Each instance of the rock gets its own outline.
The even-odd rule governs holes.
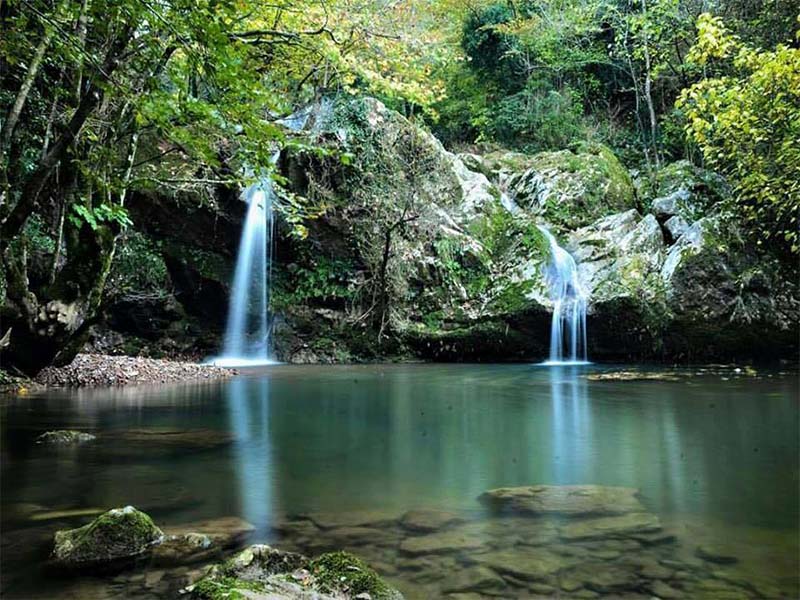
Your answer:
[[[645,372],[623,371],[592,374],[587,375],[585,378],[591,381],[613,381],[617,382],[642,381],[680,381],[680,379],[676,374],[668,372]]]
[[[477,562],[490,568],[502,575],[507,574],[528,581],[540,581],[545,580],[554,575],[564,568],[570,565],[570,560],[542,548],[527,548],[523,550],[515,548],[490,552],[474,557]]]
[[[332,546],[347,546],[371,544],[379,546],[395,546],[399,541],[400,537],[397,532],[389,530],[369,527],[341,527],[324,531],[324,536],[326,539],[330,539]]]
[[[635,589],[637,585],[637,578],[633,570],[607,563],[583,563],[563,575],[561,579],[567,578],[573,581],[581,581],[586,588],[603,594]]]
[[[538,485],[534,486],[495,489],[486,492],[479,497],[480,501],[493,510],[534,515],[559,514],[572,516],[609,515],[643,511],[644,507],[637,498],[638,490],[634,488],[592,485],[573,485],[563,486]]]
[[[501,590],[507,586],[500,577],[492,570],[483,566],[475,566],[470,568],[458,570],[449,574],[441,586],[442,591],[446,593],[475,591],[486,590]]]
[[[401,526],[410,531],[424,533],[429,533],[464,521],[462,517],[448,512],[437,510],[418,509],[409,511],[404,514],[400,520]]]
[[[57,430],[46,432],[37,437],[36,442],[38,444],[66,445],[79,444],[95,440],[97,436],[84,432],[69,430]]]
[[[528,587],[532,592],[548,597],[548,598],[554,596],[556,591],[556,588],[550,585],[535,582],[531,582]]]
[[[612,537],[620,537],[661,530],[661,523],[657,516],[649,513],[629,513],[624,515],[576,520],[565,525],[560,529],[561,537],[567,540],[576,540]]]
[[[679,590],[662,581],[658,580],[653,582],[648,586],[651,592],[657,597],[666,600],[672,600],[682,598],[684,597],[683,593]]]
[[[220,554],[223,546],[214,542],[208,535],[201,533],[187,533],[178,535],[169,535],[158,545],[152,550],[152,562],[158,566],[169,566],[190,564],[210,559]]]
[[[342,595],[347,598],[369,598],[375,600],[402,600],[402,594],[382,580],[369,566],[358,558],[345,552],[335,552],[325,554],[308,562],[306,568],[313,577],[313,585],[322,592],[329,593],[337,596]]]
[[[206,577],[186,589],[191,598],[206,599],[245,597],[251,600],[275,600],[282,598],[317,600],[368,598],[376,600],[402,600],[402,594],[390,587],[368,566],[358,558],[343,552],[328,553],[311,560],[301,555],[282,551],[265,545],[255,545],[241,552],[221,565],[214,566]]]
[[[624,210],[635,207],[635,193],[630,176],[611,151],[604,146],[588,144],[576,153],[569,150],[540,153],[526,159],[521,166],[525,169],[509,175],[502,186],[520,207],[544,216],[551,222],[571,228],[583,226],[613,210]]]
[[[703,560],[717,564],[733,564],[738,562],[738,558],[724,548],[711,545],[705,544],[697,547],[695,554]]]
[[[649,579],[670,580],[674,574],[674,571],[663,566],[654,561],[653,562],[643,565],[639,572],[641,576]]]
[[[125,447],[118,450],[128,452],[140,452],[139,446],[153,452],[193,452],[211,450],[226,446],[232,443],[234,438],[231,434],[223,430],[207,429],[187,429],[153,428],[149,429],[135,429],[118,431],[114,432],[114,443]]]
[[[110,510],[97,518],[89,524],[76,529],[59,531],[55,534],[52,558],[58,566],[69,568],[84,568],[100,566],[109,566],[117,562],[131,560],[148,553],[154,545],[162,541],[164,534],[152,521],[149,516],[128,505],[127,507]]]
[[[255,531],[255,526],[239,517],[230,516],[204,520],[164,527],[165,533],[174,536],[194,535],[198,532],[207,537],[215,544],[223,548],[229,548],[241,544]]]
[[[722,177],[715,173],[694,165],[689,160],[681,160],[666,165],[657,172],[652,192],[652,197],[665,198],[681,193],[681,199],[678,205],[678,212],[671,214],[681,214],[680,211],[689,211],[687,219],[694,220],[697,216],[695,211],[706,211],[721,200],[730,196],[731,191],[729,186]]]
[[[686,592],[688,597],[693,598],[712,598],[715,600],[751,600],[752,594],[740,587],[720,580],[708,578],[697,581],[688,586]]]
[[[668,234],[671,241],[675,241],[688,231],[690,225],[682,216],[677,215],[669,218],[664,224],[664,228]]]
[[[397,523],[399,516],[396,512],[389,510],[365,510],[363,511],[348,511],[324,513],[311,513],[299,516],[307,518],[319,527],[323,529],[330,529],[346,527],[383,527]]]
[[[408,537],[399,545],[399,550],[402,554],[411,555],[451,553],[464,552],[481,548],[485,543],[485,537],[479,533],[468,531],[462,531],[458,529],[452,529],[426,535]]]
[[[674,217],[681,217],[685,215],[690,218],[694,208],[689,205],[691,194],[687,189],[679,189],[669,195],[653,200],[652,205],[652,209],[656,217],[662,222]]]

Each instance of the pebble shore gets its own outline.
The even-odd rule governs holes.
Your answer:
[[[47,367],[38,374],[35,379],[36,383],[48,386],[84,387],[116,386],[216,379],[228,377],[236,374],[235,370],[196,363],[162,359],[96,354],[78,354],[70,364],[62,367]]]

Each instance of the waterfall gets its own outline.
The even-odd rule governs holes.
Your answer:
[[[248,206],[239,246],[230,302],[222,356],[212,359],[213,364],[220,366],[242,366],[272,363],[271,332],[269,316],[269,299],[273,229],[273,207],[274,193],[271,180],[266,178],[244,190],[243,199]]]
[[[575,261],[571,255],[558,244],[554,237],[546,228],[538,226],[548,241],[550,252],[550,261],[545,272],[545,277],[553,304],[553,312],[551,324],[550,355],[547,364],[562,364],[567,363],[578,364],[587,362],[586,320],[587,299],[579,280]]]

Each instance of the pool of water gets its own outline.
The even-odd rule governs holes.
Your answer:
[[[266,542],[311,554],[333,548],[346,548],[362,556],[410,598],[429,598],[461,593],[499,597],[594,597],[644,594],[681,597],[798,598],[800,445],[798,438],[798,382],[796,372],[738,372],[726,367],[678,370],[666,381],[594,381],[586,376],[613,370],[610,366],[451,365],[289,366],[263,367],[232,379],[207,383],[55,392],[4,399],[0,405],[2,440],[2,593],[9,598],[167,598],[200,574],[202,565],[165,568],[143,565],[122,574],[78,578],[53,572],[46,564],[54,530],[88,523],[90,512],[129,504],[146,510],[162,527],[233,516],[253,524],[247,542]],[[490,514],[476,497],[492,488],[535,484],[625,486],[639,488],[641,504],[661,521],[667,540],[616,536],[569,542],[550,519]],[[402,514],[415,509],[438,509],[456,515],[462,524],[422,533],[402,527]],[[79,429],[97,435],[97,440],[66,449],[35,444],[36,436],[51,429]],[[540,576],[497,564],[498,559],[537,558],[539,552],[564,561]],[[440,544],[409,546],[409,538],[438,535]],[[737,562],[701,559],[699,545]],[[531,541],[544,530],[556,532],[541,544]],[[643,561],[663,569],[646,576]]]

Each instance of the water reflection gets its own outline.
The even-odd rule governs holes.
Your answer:
[[[592,428],[591,415],[587,393],[587,382],[582,368],[575,366],[551,366],[547,369],[549,374],[552,411],[552,427],[551,431],[552,447],[550,477],[552,483],[566,484],[571,483],[590,483],[595,466],[591,440]]]
[[[235,446],[233,452],[234,467],[238,483],[239,513],[242,518],[256,526],[256,532],[259,537],[265,537],[270,528],[274,512],[272,487],[273,483],[272,449],[271,450],[269,414],[270,410],[269,385],[269,378],[264,377],[259,379],[241,378],[231,381],[226,390],[226,400]]]

